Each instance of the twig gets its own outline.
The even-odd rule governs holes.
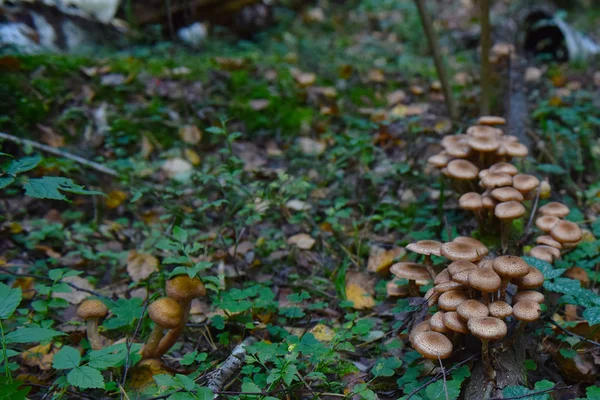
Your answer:
[[[539,184],[537,188],[533,206],[531,212],[528,222],[525,229],[525,234],[526,236],[529,232],[533,223],[535,216],[536,215],[539,202],[540,195],[541,189],[541,183]]]
[[[28,381],[24,381],[23,384],[26,385],[39,388],[48,390],[52,388],[52,386],[33,383]],[[72,396],[75,396],[82,399],[92,400],[94,399],[83,394],[77,393],[67,389],[66,392],[67,393]]]
[[[250,336],[245,339],[233,349],[229,357],[225,360],[221,366],[211,373],[208,379],[207,386],[215,393],[214,400],[219,397],[218,393],[220,392],[227,382],[242,366],[245,360],[246,351],[246,347],[252,345],[256,340],[254,337]]]
[[[548,322],[559,329],[564,333],[571,336],[581,339],[583,341],[594,345],[600,347],[600,343],[595,341],[590,340],[590,339],[580,335],[574,333],[569,331],[555,322],[553,319],[548,319]]]
[[[490,398],[490,400],[515,400],[529,398],[537,395],[549,393],[556,391],[568,390],[572,388],[572,386],[565,386],[561,383],[558,383],[551,388],[530,393],[522,395],[511,397],[498,397]]]
[[[40,275],[26,274],[22,274],[13,272],[3,267],[0,267],[0,271],[4,272],[17,277],[29,277],[41,280],[49,281],[50,282],[54,282],[54,280],[48,277]],[[109,299],[110,298],[97,292],[89,289],[82,288],[70,282],[62,281],[64,280],[59,280],[58,282],[66,284],[74,289],[88,293],[98,297]]]
[[[84,166],[110,176],[117,177],[118,175],[117,171],[95,162],[85,159],[81,157],[46,145],[27,139],[20,138],[6,133],[0,132],[0,138],[22,145],[26,145],[60,157],[66,158],[76,162]]]
[[[438,354],[438,359],[442,375],[443,379],[443,383],[445,394],[446,400],[449,400],[449,396],[448,392],[446,376],[445,369],[442,362]]]
[[[454,99],[447,72],[447,69],[444,63],[440,49],[439,43],[436,36],[431,19],[423,0],[414,0],[418,10],[426,37],[427,37],[434,61],[437,73],[444,92],[444,99],[451,119],[455,121],[458,117],[458,110]]]

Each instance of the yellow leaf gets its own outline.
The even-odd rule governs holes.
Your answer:
[[[127,264],[127,271],[130,276],[134,282],[138,282],[147,278],[153,273],[158,271],[158,266],[159,262],[157,258],[149,254],[139,253],[135,250],[131,250],[128,255]]]
[[[31,367],[37,367],[44,371],[50,370],[52,366],[53,358],[58,349],[52,349],[52,344],[47,344],[43,345],[41,344],[24,351],[20,356],[22,359],[24,364]]]
[[[182,140],[186,143],[193,145],[197,144],[201,141],[202,137],[202,133],[196,126],[192,125],[187,125],[180,128],[179,133]]]
[[[127,198],[127,193],[124,192],[119,190],[114,190],[108,193],[108,197],[106,199],[106,206],[111,209],[114,209],[120,206]]]
[[[199,157],[198,153],[191,149],[184,149],[184,154],[186,158],[191,164],[195,166],[200,164],[201,160],[200,155]]]
[[[28,300],[32,299],[35,294],[34,286],[35,280],[31,277],[19,277],[13,282],[12,287],[15,288],[20,288],[22,292],[22,297],[24,300]]]
[[[390,267],[395,259],[399,258],[406,254],[406,252],[403,248],[397,247],[389,250],[381,249],[383,248],[374,247],[371,251],[368,262],[367,270],[371,272],[381,273],[385,274],[388,273]]]
[[[375,306],[375,302],[373,298],[367,291],[357,284],[351,283],[346,285],[346,295],[348,300],[353,302],[353,308],[358,310],[371,308]]]
[[[23,230],[23,228],[21,224],[16,222],[11,222],[9,225],[10,232],[13,234],[17,234],[22,232]]]
[[[173,375],[173,372],[166,367],[159,359],[147,359],[142,361],[137,365],[131,369],[131,377],[129,382],[132,388],[140,391],[148,386],[156,384],[153,378],[155,375],[164,374]]]
[[[328,342],[332,341],[335,334],[335,333],[332,329],[325,325],[321,324],[316,324],[309,332],[313,334],[316,339],[322,342]]]

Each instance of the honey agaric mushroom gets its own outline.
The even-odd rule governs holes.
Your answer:
[[[424,298],[428,303],[428,307],[433,307],[437,302],[439,298],[440,294],[433,289],[435,288],[431,288],[425,293]]]
[[[400,262],[395,264],[390,267],[390,272],[397,277],[403,279],[407,279],[409,282],[409,291],[411,296],[415,297],[419,296],[419,290],[416,281],[422,281],[431,280],[432,278],[426,268],[422,265],[417,263],[409,262]]]
[[[496,217],[501,220],[501,245],[504,252],[508,247],[508,240],[510,232],[510,228],[513,220],[520,218],[525,214],[526,210],[524,206],[520,203],[516,201],[506,201],[508,202],[501,203],[497,205],[494,212]]]
[[[549,235],[543,235],[536,238],[536,242],[537,244],[550,246],[560,250],[563,248],[562,244],[554,239]]]
[[[489,171],[492,172],[505,173],[514,177],[514,176],[518,174],[518,169],[513,165],[509,163],[503,162],[499,162],[495,164],[491,166],[490,165]]]
[[[530,266],[530,269],[527,275],[517,278],[513,279],[512,282],[521,289],[534,289],[542,286],[544,281],[544,277],[542,273],[536,268]]]
[[[435,278],[434,280],[434,284],[438,284],[450,281],[451,279],[449,273],[449,272],[446,267],[446,269],[442,270]]]
[[[85,320],[86,322],[86,330],[87,336],[90,346],[93,350],[100,350],[103,346],[103,340],[98,331],[99,320],[103,319],[108,314],[108,308],[99,300],[92,299],[94,300],[86,300],[77,308],[77,316]]]
[[[531,322],[536,320],[540,318],[541,312],[540,304],[532,300],[520,300],[513,305],[513,316],[521,322],[517,330],[516,335],[519,335],[524,329],[526,323]]]
[[[142,350],[142,358],[153,358],[156,350],[163,336],[164,329],[176,329],[180,324],[183,317],[183,311],[178,302],[168,297],[164,297],[157,300],[150,304],[148,308],[149,317],[156,323],[146,344]]]
[[[489,294],[497,291],[501,287],[502,281],[500,276],[491,268],[477,268],[479,269],[472,270],[469,274],[469,283],[472,288],[478,290],[482,292],[482,296],[485,304],[489,304]]]
[[[475,125],[470,127],[466,130],[467,136],[476,137],[497,137],[502,135],[503,133],[501,129],[495,128],[489,126],[479,125]]]
[[[436,275],[437,275],[434,270],[431,258],[431,255],[441,256],[440,250],[443,243],[433,240],[421,240],[414,243],[411,243],[405,247],[408,250],[425,256],[424,264],[427,270],[431,277],[435,279]]]
[[[441,333],[447,333],[451,331],[444,325],[443,320],[443,315],[446,314],[442,311],[439,311],[432,315],[432,316],[430,320],[429,321],[430,326],[432,330]]]
[[[453,157],[449,155],[444,151],[434,155],[428,158],[428,163],[440,169],[447,166],[448,162],[450,162],[453,158]]]
[[[468,244],[452,241],[454,242],[448,242],[443,244],[441,250],[441,254],[447,258],[453,261],[463,260],[470,261],[476,261],[484,257],[478,253],[476,248]]]
[[[469,245],[473,247],[477,252],[481,258],[485,257],[489,252],[489,250],[487,246],[486,246],[478,240],[471,237],[463,236],[458,236],[451,241],[453,242],[464,243]]]
[[[454,290],[461,290],[466,289],[465,285],[461,283],[454,281],[449,281],[437,285],[432,288],[438,293],[443,293]]]
[[[505,300],[505,293],[508,282],[512,279],[521,277],[526,275],[529,273],[530,267],[522,258],[515,256],[507,255],[505,256],[500,256],[494,259],[492,266],[493,270],[502,278],[501,292],[500,299]]]
[[[552,216],[542,216],[538,218],[537,218],[535,222],[536,227],[544,232],[550,232],[551,230],[560,220],[558,217]]]
[[[565,220],[560,220],[552,227],[550,231],[550,235],[556,240],[564,244],[567,243],[572,243],[579,242],[582,237],[582,232],[579,226],[573,222]]]
[[[457,307],[456,312],[463,320],[467,321],[473,318],[477,318],[486,317],[489,315],[489,310],[487,306],[481,302],[473,299],[469,299],[464,301]]]
[[[503,301],[496,301],[491,303],[488,307],[490,316],[497,318],[502,318],[500,319],[506,318],[512,315],[513,311],[511,306],[507,303]]]
[[[461,260],[457,261],[455,261],[448,265],[447,270],[451,277],[455,274],[456,274],[462,271],[469,270],[477,268],[477,265],[469,261]]]
[[[443,321],[445,326],[449,329],[455,332],[465,334],[469,333],[467,324],[463,321],[455,311],[451,311],[449,312],[445,312],[443,316]]]
[[[461,159],[456,159],[451,161],[450,161],[446,167],[446,175],[451,178],[459,182],[457,189],[461,192],[467,192],[469,188],[473,186],[470,182],[476,178],[477,178],[478,172],[479,171],[477,167],[469,161]],[[464,184],[461,182],[466,182]]]
[[[479,165],[484,166],[491,161],[493,162],[493,159],[489,159],[495,156],[496,150],[500,147],[500,143],[495,136],[474,136],[469,139],[468,143],[470,147],[479,153]]]
[[[414,345],[414,338],[417,334],[425,332],[431,331],[430,323],[429,320],[426,320],[421,322],[413,327],[409,334],[409,342]]]
[[[501,319],[493,317],[484,317],[480,318],[473,318],[468,320],[468,328],[471,333],[472,334],[480,339],[482,343],[482,358],[488,374],[488,376],[492,376],[493,372],[490,365],[488,344],[490,340],[496,340],[505,337],[507,333],[507,326]]]
[[[491,189],[498,187],[511,186],[513,181],[513,177],[509,174],[498,172],[490,172],[481,179],[481,183],[484,188]]]
[[[439,298],[437,303],[439,308],[444,311],[455,311],[459,304],[460,304],[467,299],[467,295],[462,291],[454,290],[452,291],[448,291],[441,294]]]
[[[545,298],[543,294],[537,291],[533,290],[524,290],[526,291],[521,291],[515,294],[513,298],[513,303],[517,303],[523,300],[527,300],[534,301],[539,304],[545,303],[544,302]]]
[[[506,140],[502,142],[502,146],[506,151],[507,155],[511,157],[524,157],[528,155],[528,149],[526,146],[521,143]]]
[[[482,125],[490,126],[505,125],[507,121],[503,118],[498,116],[482,116],[477,120],[477,124]]]
[[[553,263],[556,259],[560,258],[560,250],[550,246],[544,245],[539,245],[532,248],[529,253],[532,257],[545,261],[549,263]]]
[[[578,280],[583,288],[588,287],[590,283],[590,279],[588,274],[586,270],[582,268],[578,267],[574,267],[567,269],[563,275],[571,279]]]
[[[492,197],[501,202],[514,201],[522,202],[524,199],[523,195],[516,189],[512,187],[500,187],[492,190],[490,194]]]
[[[523,194],[526,194],[537,188],[540,184],[540,181],[534,176],[526,174],[518,174],[514,176],[513,175],[513,179],[512,183],[513,187]]]
[[[434,360],[438,360],[449,358],[452,354],[453,350],[453,346],[450,340],[442,334],[438,332],[429,331],[420,333],[414,336],[413,345],[416,351],[420,353],[425,358]]]
[[[545,205],[539,208],[539,212],[543,215],[556,216],[554,217],[563,218],[569,214],[570,210],[567,206],[561,203],[557,202],[550,202]]]
[[[482,218],[481,211],[484,208],[482,200],[482,196],[478,193],[474,192],[469,192],[462,195],[459,199],[459,205],[462,209],[466,210],[473,211],[477,220],[480,229],[483,228],[483,222]]]

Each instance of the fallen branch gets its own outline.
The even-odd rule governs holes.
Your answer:
[[[81,157],[46,145],[27,139],[20,138],[6,133],[0,132],[0,138],[22,145],[30,146],[34,148],[54,155],[60,157],[66,158],[82,165],[86,167],[113,177],[117,177],[118,175],[117,171],[95,162],[85,159]]]
[[[245,339],[233,349],[229,357],[225,360],[221,366],[211,373],[208,379],[207,385],[215,394],[214,399],[218,398],[220,393],[232,376],[240,370],[245,360],[246,352],[246,347],[251,345],[257,341],[254,337],[250,336]]]

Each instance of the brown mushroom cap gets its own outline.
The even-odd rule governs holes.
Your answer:
[[[465,285],[461,283],[454,281],[448,281],[434,286],[434,290],[439,293],[443,293],[454,290],[461,290],[466,289]]]
[[[558,217],[552,216],[542,216],[538,218],[537,218],[535,222],[536,227],[541,230],[545,232],[550,232],[551,230],[560,220]]]
[[[493,268],[496,273],[503,277],[510,278],[515,278],[523,276],[529,273],[529,265],[522,258],[517,256],[506,255],[504,256],[500,256],[495,258],[493,262]]]
[[[400,262],[395,264],[390,267],[390,272],[397,277],[410,280],[431,280],[431,276],[425,267],[421,264],[410,262]]]
[[[462,195],[459,199],[459,205],[462,209],[475,211],[483,208],[482,200],[482,196],[478,193],[474,192],[469,192]]]
[[[445,152],[441,152],[441,153],[436,154],[428,158],[428,163],[438,168],[442,168],[447,166],[447,164],[455,157],[453,157],[449,155]]]
[[[509,174],[497,172],[491,172],[491,171],[481,179],[481,183],[483,187],[491,189],[498,187],[511,186],[513,181],[513,177]]]
[[[513,314],[515,318],[521,321],[530,322],[537,320],[541,314],[541,310],[540,306],[537,302],[530,300],[521,300],[516,303],[513,307]]]
[[[429,320],[426,320],[421,322],[413,327],[409,334],[409,339],[410,343],[414,345],[413,343],[414,339],[415,336],[420,333],[431,331]]]
[[[450,276],[452,277],[453,275],[458,273],[462,271],[469,270],[477,268],[477,265],[471,262],[462,260],[464,261],[455,261],[448,265],[447,270]]]
[[[443,318],[444,312],[440,311],[439,311],[432,315],[431,319],[429,320],[430,326],[432,330],[441,333],[445,333],[449,332],[449,329],[445,326],[443,322]]]
[[[481,318],[473,318],[468,320],[468,329],[473,335],[483,340],[493,340],[500,339],[506,336],[507,332],[507,325],[500,319],[492,317],[483,317]]]
[[[513,187],[522,193],[527,193],[535,189],[539,186],[540,182],[536,177],[531,175],[525,174],[518,174],[513,177],[513,181],[512,183]]]
[[[532,257],[545,261],[549,263],[553,263],[556,259],[560,258],[560,250],[550,246],[544,245],[539,245],[532,248],[529,253]]]
[[[478,253],[477,249],[470,245],[465,243],[456,242],[448,242],[443,244],[441,250],[441,254],[447,258],[453,261],[463,260],[470,261],[474,261],[478,260],[484,256]]]
[[[563,248],[562,244],[554,239],[549,235],[543,235],[536,238],[536,243],[538,244],[550,246],[560,250]]]
[[[523,300],[528,300],[533,301],[540,304],[544,303],[545,298],[543,294],[537,291],[531,290],[525,290],[523,291],[517,292],[513,298],[513,301],[515,304]]]
[[[493,152],[497,150],[500,146],[500,142],[493,136],[474,136],[469,139],[468,143],[471,148],[479,152]]]
[[[439,284],[450,281],[451,280],[450,275],[447,269],[444,269],[438,274],[434,280],[434,284]]]
[[[543,285],[544,277],[542,273],[536,268],[530,266],[530,270],[527,275],[518,278],[514,278],[512,281],[517,287],[524,289],[534,289]]]
[[[475,125],[469,127],[466,132],[467,136],[476,137],[497,137],[502,135],[503,131],[499,129],[488,126],[479,125]]]
[[[498,201],[489,195],[484,195],[486,194],[482,195],[482,203],[484,207],[484,208],[489,209],[495,209],[495,208],[498,203]]]
[[[201,297],[206,295],[206,290],[204,285],[200,279],[196,278],[191,278],[187,275],[178,275],[166,282],[165,289],[167,296],[177,301],[185,301],[194,298]]]
[[[466,300],[467,298],[466,294],[461,291],[453,290],[455,291],[448,291],[441,294],[439,298],[437,303],[439,308],[444,311],[455,311],[459,304]]]
[[[575,266],[568,269],[567,269],[563,275],[566,277],[580,281],[582,287],[587,287],[590,283],[590,279],[588,274],[586,270],[582,268],[578,267]]]
[[[177,327],[181,322],[183,316],[183,312],[178,302],[171,298],[165,297],[157,300],[150,304],[148,308],[148,313],[151,319],[158,325],[166,329],[172,329]]]
[[[435,360],[449,358],[452,354],[453,350],[453,346],[450,340],[441,333],[431,331],[429,332],[423,332],[416,335],[415,336],[412,343],[415,350],[421,354],[424,358]]]
[[[444,325],[449,329],[455,332],[466,334],[469,332],[466,322],[463,321],[455,311],[453,311],[444,313],[443,318]]]
[[[505,173],[514,177],[514,176],[518,174],[518,169],[513,165],[509,163],[503,162],[498,162],[490,167],[489,170],[490,172]]]
[[[492,317],[501,318],[506,318],[512,315],[513,311],[511,306],[507,303],[503,301],[495,301],[488,305],[489,312]]]
[[[505,149],[507,154],[512,157],[523,157],[527,156],[528,152],[528,148],[524,145],[518,142],[508,141],[503,141],[501,146]]]
[[[428,307],[433,307],[437,302],[440,296],[440,293],[436,292],[435,291],[433,287],[429,289],[428,290],[424,295],[424,299],[426,299],[428,303]]]
[[[565,205],[561,203],[557,202],[550,202],[545,205],[539,208],[539,212],[543,215],[555,216],[559,218],[563,218],[570,213],[570,209]]]
[[[104,318],[108,312],[108,308],[101,301],[96,299],[86,300],[80,304],[77,310],[77,316],[85,320],[95,318]]]
[[[493,292],[499,289],[501,285],[501,278],[493,269],[489,268],[479,268],[475,270],[472,270],[469,274],[469,283],[471,287],[482,292],[488,293]]]
[[[496,217],[502,220],[510,220],[517,219],[521,217],[525,214],[526,210],[524,206],[520,203],[516,201],[507,201],[497,205],[494,212]]]
[[[565,220],[560,220],[552,227],[550,231],[550,235],[556,240],[562,243],[580,242],[582,236],[582,232],[579,226],[573,222]]]
[[[467,244],[471,246],[476,250],[480,257],[482,257],[486,256],[489,252],[489,250],[487,246],[486,246],[478,240],[471,237],[463,236],[459,236],[451,240],[454,242],[463,243]]]
[[[449,162],[447,166],[447,174],[452,178],[459,180],[471,180],[476,178],[478,173],[478,169],[475,165],[470,162],[466,160],[456,159]]]
[[[440,256],[440,250],[442,243],[438,241],[432,240],[421,240],[414,243],[410,243],[410,244],[406,246],[406,249],[413,252],[424,255],[433,255]]]
[[[478,119],[477,124],[491,126],[504,125],[506,124],[506,120],[504,118],[497,116],[482,116]]]
[[[512,187],[502,187],[493,189],[490,193],[492,197],[501,202],[514,201],[522,202],[524,199],[523,195],[516,189]]]
[[[386,283],[386,288],[387,296],[390,297],[408,297],[410,293],[409,288],[406,286],[400,286],[392,279]]]
[[[487,317],[489,314],[489,310],[487,306],[481,302],[473,299],[469,299],[464,301],[457,307],[456,312],[463,320],[467,321],[473,318]]]

